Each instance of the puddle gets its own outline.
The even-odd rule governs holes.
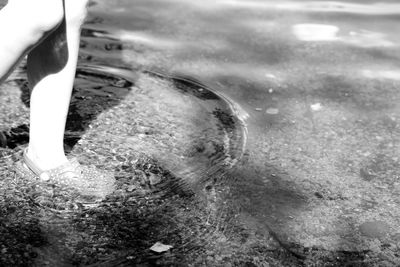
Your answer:
[[[247,130],[238,105],[232,101],[190,77],[151,70],[140,72],[103,66],[83,65],[78,68],[68,118],[65,142],[70,156],[76,157],[84,164],[94,164],[99,168],[112,171],[117,180],[117,190],[98,207],[76,207],[71,211],[66,211],[70,202],[58,203],[64,196],[50,188],[52,198],[37,189],[35,182],[18,179],[10,185],[10,179],[2,180],[2,207],[7,208],[3,215],[11,229],[2,229],[8,232],[22,222],[16,212],[29,211],[29,216],[22,220],[30,230],[36,228],[38,243],[32,243],[25,232],[20,231],[14,236],[7,236],[6,242],[20,242],[20,238],[27,238],[26,256],[13,263],[24,264],[34,261],[36,265],[71,266],[75,264],[112,264],[117,259],[122,259],[127,264],[146,262],[161,265],[186,260],[181,257],[190,254],[189,250],[197,251],[196,247],[218,238],[220,228],[225,228],[225,223],[217,212],[219,208],[208,202],[215,197],[214,184],[237,164],[243,156],[246,144]],[[22,148],[27,144],[29,128],[26,123],[2,132],[3,154],[1,161],[2,171],[13,177],[12,170],[9,165],[20,157]],[[148,250],[152,244],[160,241],[175,247],[167,256]],[[15,76],[7,82],[13,87],[20,87],[22,96],[26,94],[27,86],[23,76]],[[7,252],[11,259],[2,258],[2,263],[12,263],[17,252],[15,246],[9,244]],[[18,201],[19,208],[10,211],[6,202]],[[192,226],[203,227],[196,232],[181,229]],[[6,192],[17,192],[20,196],[18,200]],[[114,237],[125,232],[126,238]],[[172,237],[171,233],[179,233],[179,237]],[[43,202],[43,197],[50,198]]]
[[[399,178],[398,157],[400,132],[399,56],[396,18],[400,6],[393,1],[378,3],[371,1],[263,1],[225,0],[198,2],[178,0],[138,0],[134,6],[127,0],[109,1],[97,0],[91,7],[90,17],[82,32],[81,51],[65,139],[66,151],[84,164],[92,164],[115,174],[118,189],[98,207],[74,207],[73,212],[56,212],[50,201],[48,206],[40,206],[35,200],[38,195],[30,181],[13,179],[12,165],[28,141],[28,116],[29,98],[23,65],[0,90],[0,168],[2,174],[0,200],[1,230],[5,237],[0,242],[0,261],[3,265],[96,266],[189,266],[324,266],[328,264],[339,266],[398,266],[399,252]],[[160,253],[150,250],[158,243],[168,251]],[[67,200],[59,209],[71,204]]]
[[[67,129],[69,134],[77,136],[79,132],[85,129],[85,123],[91,123],[91,119],[98,121],[105,120],[104,126],[99,125],[99,130],[104,135],[117,140],[137,153],[143,153],[159,162],[176,176],[193,185],[218,172],[232,168],[242,157],[245,149],[247,130],[244,122],[241,118],[237,104],[195,80],[178,74],[173,75],[149,70],[140,73],[108,67],[94,66],[81,66],[77,73],[77,86],[73,95],[70,114],[72,118]],[[111,109],[108,112],[93,113],[93,108],[87,109],[86,106],[102,105],[103,110]],[[116,133],[108,129],[110,122],[114,129],[118,128]],[[111,122],[115,117],[119,118],[117,122]]]

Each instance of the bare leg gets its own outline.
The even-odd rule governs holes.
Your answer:
[[[64,0],[65,8],[65,19],[63,23],[39,45],[30,52],[28,58],[28,77],[32,90],[30,106],[30,139],[28,151],[28,157],[35,163],[37,167],[43,170],[51,169],[67,162],[64,151],[63,142],[66,121],[76,69],[78,55],[80,35],[80,30],[86,14],[86,8],[87,0]]]
[[[36,44],[57,26],[61,22],[63,15],[63,8],[61,0],[32,0],[28,1],[14,0],[9,0],[8,4],[0,11],[0,34],[1,38],[0,49],[0,83],[4,80],[21,58]]]

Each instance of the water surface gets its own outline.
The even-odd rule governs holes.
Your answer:
[[[67,238],[68,244],[75,244],[75,262],[119,266],[134,264],[189,264],[211,266],[311,266],[343,266],[347,264],[358,266],[399,265],[400,240],[399,122],[400,52],[399,26],[400,6],[396,1],[300,1],[222,0],[189,1],[185,0],[97,1],[91,5],[89,20],[83,28],[80,61],[65,140],[71,152],[89,164],[95,158],[101,167],[113,170],[118,178],[122,192],[133,192],[122,197],[116,192],[109,201],[125,203],[122,208],[88,211],[73,222],[71,236],[78,240],[85,235],[90,237],[86,247],[104,249],[90,254]],[[152,255],[147,249],[156,241],[172,245],[175,249],[165,255]],[[103,238],[99,227],[88,233],[82,228],[100,224],[110,233]],[[143,182],[135,168],[145,173],[149,182]],[[24,77],[15,76],[20,85],[24,83]]]

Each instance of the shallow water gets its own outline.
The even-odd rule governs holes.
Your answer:
[[[133,263],[154,264],[154,260],[145,248],[156,239],[146,227],[150,223],[162,242],[175,245],[172,260],[166,262],[187,264],[196,258],[194,265],[229,266],[255,266],[334,265],[375,266],[381,264],[396,266],[399,261],[400,213],[399,125],[400,49],[399,25],[400,5],[395,1],[341,1],[206,0],[201,2],[184,0],[102,1],[93,1],[88,21],[83,30],[79,68],[67,129],[66,142],[69,150],[89,163],[95,157],[102,167],[117,170],[122,187],[134,166],[158,174],[164,172],[135,162],[143,155],[155,161],[157,167],[167,171],[173,178],[157,182],[141,195],[145,200],[133,194],[138,203],[128,205],[123,216],[102,210],[93,212],[93,221],[78,221],[83,224],[104,224],[105,229],[115,234],[109,244],[124,244],[127,252],[116,246],[119,253],[108,254],[106,259],[94,258],[105,266],[128,266]],[[136,237],[142,242],[123,239],[124,230],[112,225],[113,215],[121,225],[128,220],[141,231]],[[15,126],[11,147],[26,143],[26,128]],[[158,210],[152,208],[158,200],[164,203]],[[23,78],[15,74],[17,81],[24,85]],[[188,219],[187,228],[182,227],[183,218]],[[82,233],[75,227],[73,237]],[[180,232],[182,238],[171,236]]]
[[[112,2],[100,1],[92,7],[92,23],[86,26],[92,36],[100,40],[99,46],[109,43],[118,49],[105,49],[104,54],[93,55],[90,45],[82,54],[93,57],[96,64],[120,66],[136,70],[153,70],[168,74],[194,78],[235,104],[238,117],[248,132],[245,155],[240,162],[215,184],[230,192],[221,196],[221,202],[228,201],[240,223],[267,239],[272,235],[284,248],[295,247],[287,244],[297,244],[304,248],[318,247],[322,251],[349,251],[355,261],[360,259],[357,251],[374,250],[373,241],[363,236],[362,225],[381,218],[390,226],[384,242],[395,242],[400,218],[394,207],[399,205],[399,181],[385,173],[376,174],[373,182],[365,182],[362,175],[364,168],[377,168],[376,158],[384,157],[386,172],[397,173],[398,110],[400,70],[399,25],[400,5],[395,1],[376,2],[372,1],[243,1],[145,1],[118,1]],[[376,202],[371,209],[365,210],[365,203]],[[384,204],[375,200],[376,195],[385,198]],[[388,190],[378,189],[382,186]]]

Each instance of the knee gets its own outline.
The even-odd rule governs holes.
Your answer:
[[[68,26],[77,27],[81,27],[85,20],[87,15],[87,8],[89,0],[65,0],[65,12],[66,22]]]
[[[9,4],[21,18],[26,23],[25,27],[33,34],[31,35],[41,36],[50,31],[54,29],[63,21],[64,17],[64,9],[62,0],[32,0],[28,1],[14,0],[10,0]]]

